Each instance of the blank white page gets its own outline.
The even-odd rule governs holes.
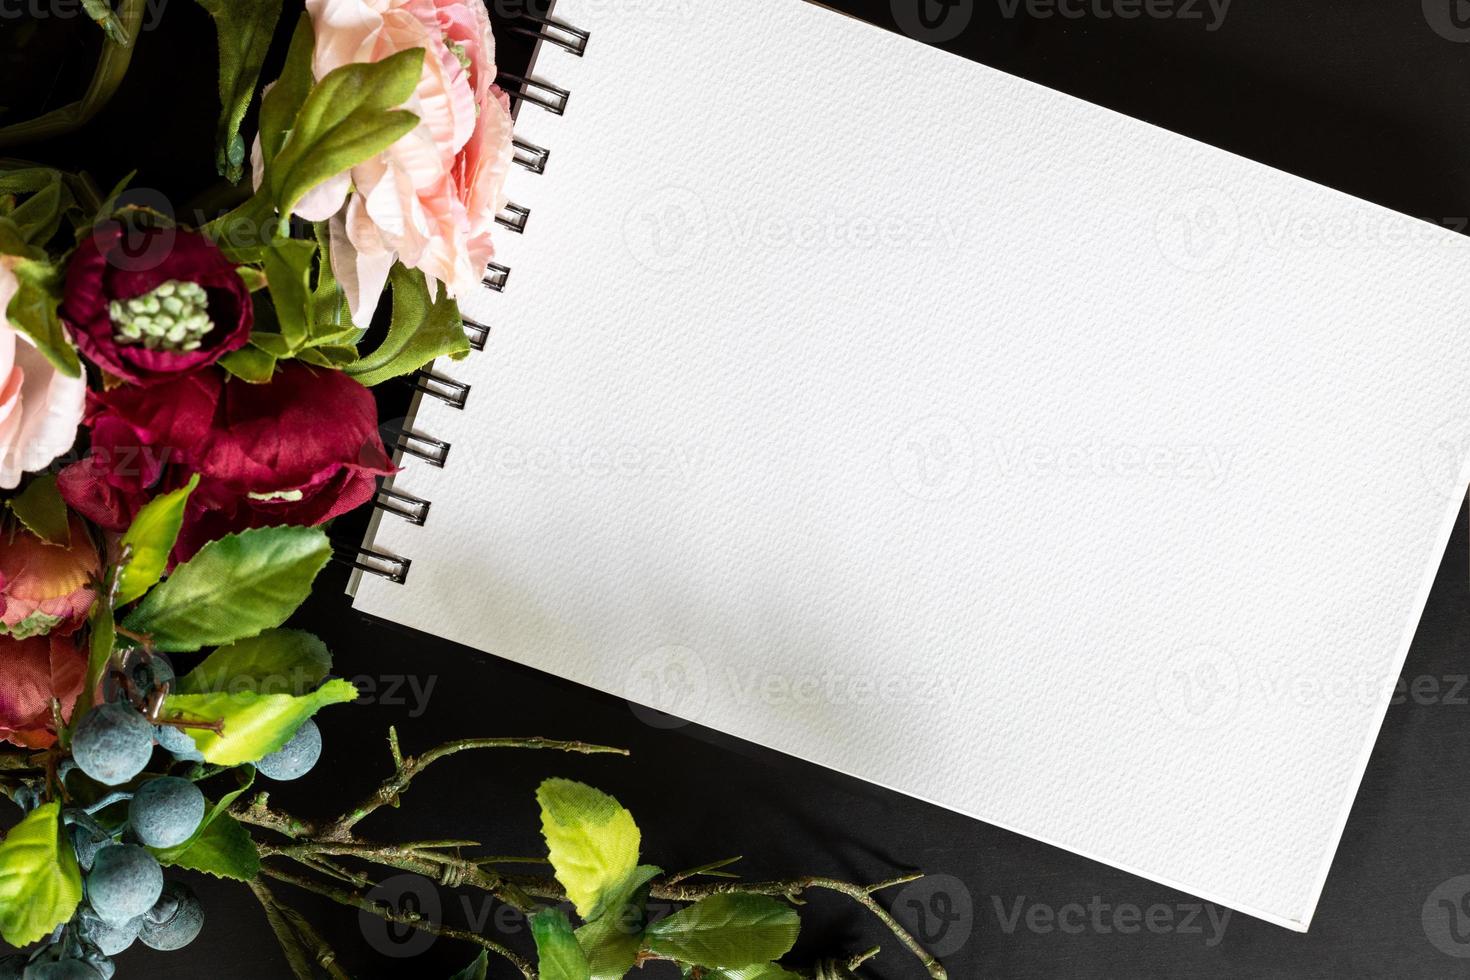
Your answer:
[[[464,300],[465,312],[493,326],[488,349],[437,370],[473,385],[465,411],[424,398],[413,428],[453,445],[442,472],[409,457],[395,486],[433,502],[424,527],[383,515],[374,547],[412,559],[406,585],[366,578],[360,608],[1009,828],[1294,929],[1306,929],[1463,493],[1470,417],[1470,240],[802,2],[636,4],[559,0],[557,17],[592,32],[583,59],[546,45],[536,74],[572,92],[563,117],[526,105],[516,129],[551,154],[542,176],[515,168],[510,197],[532,211],[524,236],[501,235],[509,288]]]

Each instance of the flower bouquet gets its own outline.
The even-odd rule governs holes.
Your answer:
[[[407,755],[389,730],[389,773],[374,792],[329,821],[304,821],[271,803],[266,786],[306,776],[325,750],[314,714],[358,697],[351,682],[334,678],[327,644],[288,624],[333,553],[324,525],[368,502],[396,465],[381,436],[372,387],[470,350],[455,299],[476,288],[490,258],[512,152],[512,107],[498,85],[492,24],[479,0],[309,0],[290,28],[283,70],[262,90],[259,78],[283,4],[199,2],[216,19],[221,54],[216,159],[225,178],[249,179],[234,206],[193,227],[86,176],[33,162],[0,161],[0,740],[0,787],[22,813],[0,842],[0,937],[18,950],[0,960],[0,978],[110,978],[134,944],[171,951],[208,935],[206,912],[187,882],[193,872],[239,881],[257,898],[297,977],[347,976],[321,935],[276,892],[299,888],[393,922],[458,939],[479,954],[459,976],[487,977],[493,957],[523,976],[562,980],[620,977],[650,960],[674,961],[688,977],[766,980],[798,974],[779,963],[797,940],[799,896],[819,888],[846,894],[881,920],[931,977],[944,970],[873,896],[914,876],[869,886],[816,877],[746,883],[721,860],[674,874],[645,863],[638,824],[613,798],[581,783],[548,778],[538,792],[545,854],[487,858],[469,841],[383,842],[360,836],[359,824],[400,800],[423,769],[464,752],[522,748],[597,754],[620,749],[547,739],[469,738]],[[487,893],[529,921],[535,948],[516,950],[489,935],[449,928],[372,902],[371,876],[389,869]],[[841,953],[804,967],[803,976],[849,977],[878,950]],[[253,104],[259,118],[247,150],[241,126]],[[542,875],[515,871],[525,861],[550,864]]]

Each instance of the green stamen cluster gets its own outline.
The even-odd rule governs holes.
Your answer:
[[[207,312],[207,292],[198,283],[169,280],[147,293],[125,301],[113,300],[109,306],[109,316],[115,328],[114,338],[121,345],[143,345],[146,349],[182,352],[196,350],[201,346],[203,337],[215,327]]]

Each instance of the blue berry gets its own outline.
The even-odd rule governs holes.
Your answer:
[[[157,950],[170,951],[184,947],[194,940],[202,929],[204,915],[201,904],[191,889],[181,882],[169,881],[165,887],[163,894],[155,905],[144,917],[139,937],[146,946]]]
[[[29,965],[23,975],[24,980],[100,980],[101,974],[93,967],[82,959],[70,959],[39,961]]]
[[[261,774],[273,780],[284,781],[296,779],[308,772],[319,759],[323,747],[319,728],[313,720],[307,719],[282,748],[258,761],[255,766]]]
[[[83,905],[77,914],[78,937],[105,956],[113,956],[128,949],[137,938],[144,921],[141,915],[118,924],[109,923],[96,914],[91,908]]]
[[[116,674],[109,672],[105,678],[103,691],[108,701],[120,700],[127,695],[146,697],[165,684],[173,685],[175,674],[168,660],[159,654],[147,655],[140,651],[133,651],[127,658],[123,671],[130,684],[131,690],[126,689]]]
[[[153,728],[138,711],[123,703],[110,703],[97,706],[83,718],[72,739],[72,755],[78,766],[91,778],[107,785],[119,785],[137,776],[147,764],[152,754]]]
[[[154,730],[155,737],[159,745],[179,760],[186,761],[202,762],[203,758],[192,738],[183,730],[172,725],[157,725]]]
[[[202,792],[190,781],[175,776],[165,776],[145,783],[137,789],[129,805],[129,825],[140,843],[155,848],[168,848],[184,843],[194,834],[203,818],[206,804]]]
[[[161,867],[151,853],[141,846],[130,844],[110,844],[98,851],[86,880],[87,897],[93,909],[101,919],[114,924],[122,924],[148,911],[162,894],[163,878]]]

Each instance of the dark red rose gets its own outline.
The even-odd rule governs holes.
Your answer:
[[[36,636],[22,640],[0,635],[0,740],[29,748],[46,748],[56,743],[55,722],[51,702],[53,697],[61,703],[63,719],[69,719],[76,698],[85,685],[87,657],[77,644],[75,637],[54,632],[48,636]]]
[[[141,506],[157,494],[183,487],[196,472],[201,481],[191,496],[173,560],[184,561],[208,541],[254,526],[319,524],[367,502],[374,493],[376,477],[395,471],[378,433],[376,407],[369,390],[342,373],[286,361],[266,385],[225,379],[218,371],[202,372],[146,389],[124,387],[90,395],[86,424],[92,428],[90,456],[65,468],[58,477],[62,495],[73,508],[107,530],[125,530]]]
[[[250,292],[231,263],[207,236],[180,228],[126,228],[116,220],[99,225],[80,242],[69,264],[60,312],[83,355],[114,376],[137,385],[154,385],[203,368],[246,343],[253,320]],[[190,284],[178,296],[159,296],[176,291],[176,284]]]

